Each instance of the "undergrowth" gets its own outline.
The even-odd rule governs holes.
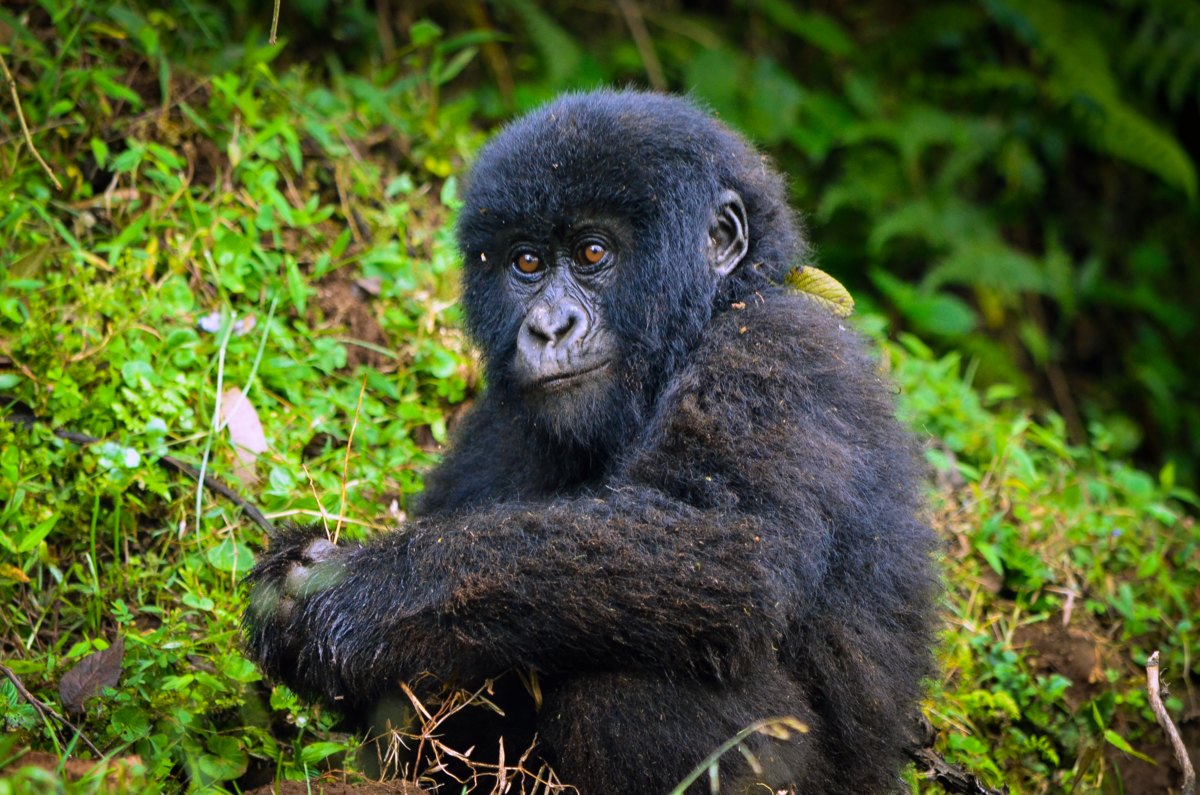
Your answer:
[[[398,522],[456,416],[475,390],[479,369],[459,328],[452,237],[456,174],[482,139],[470,95],[447,102],[440,89],[475,55],[483,34],[448,38],[432,23],[418,23],[391,64],[358,73],[272,66],[280,48],[251,30],[242,45],[191,56],[210,69],[180,68],[178,32],[205,21],[167,8],[139,14],[120,4],[48,2],[0,15],[11,35],[0,39],[34,142],[63,187],[59,191],[28,149],[11,103],[0,124],[0,407],[0,659],[38,699],[70,719],[115,765],[105,773],[74,765],[93,756],[76,734],[36,710],[9,680],[0,681],[0,792],[209,789],[234,793],[274,779],[339,778],[352,766],[356,739],[337,730],[334,714],[303,705],[283,687],[268,687],[238,649],[238,621],[245,602],[236,585],[266,536],[235,504],[158,463],[165,455],[193,464],[233,485],[275,521],[321,521],[355,536]],[[926,707],[946,758],[1016,792],[1117,791],[1140,775],[1166,779],[1169,758],[1145,700],[1141,667],[1152,650],[1161,649],[1173,715],[1196,708],[1200,541],[1193,494],[1175,486],[1170,467],[1152,476],[1106,454],[1109,432],[1095,423],[1088,445],[1070,445],[1061,420],[1033,421],[1011,389],[974,390],[970,362],[935,354],[912,336],[889,342],[878,315],[858,319],[879,342],[907,420],[929,442],[935,524],[945,541],[946,625],[940,648],[943,673]],[[58,688],[65,676],[121,639],[115,685],[94,687],[73,711]],[[247,444],[254,424],[229,416],[236,386],[262,428],[262,445],[240,457],[230,435]],[[88,445],[55,434],[58,429],[100,438]]]

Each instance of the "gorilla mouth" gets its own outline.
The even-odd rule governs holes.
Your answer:
[[[610,360],[604,360],[593,364],[586,364],[582,367],[573,370],[556,372],[538,379],[534,385],[536,389],[547,392],[565,390],[581,384],[609,366]]]

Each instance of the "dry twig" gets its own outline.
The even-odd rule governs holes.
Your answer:
[[[909,757],[915,764],[917,773],[923,778],[937,782],[948,793],[955,793],[959,795],[1008,795],[1008,788],[1005,784],[998,788],[989,787],[972,774],[958,766],[950,764],[932,747],[937,734],[931,723],[922,714],[917,717],[915,728],[919,739],[919,746],[909,751]]]
[[[430,783],[441,778],[444,784],[453,781],[470,791],[487,792],[491,795],[518,793],[522,795],[561,795],[578,792],[574,787],[563,784],[543,760],[535,758],[536,735],[515,764],[506,760],[505,744],[501,741],[496,762],[472,758],[474,747],[460,751],[444,743],[439,729],[448,719],[467,708],[498,709],[486,700],[494,682],[489,680],[473,692],[450,688],[434,699],[433,710],[405,683],[399,683],[413,710],[413,720],[408,727],[390,727],[376,739],[388,741],[381,761],[386,769],[416,783]],[[409,749],[409,743],[415,743],[415,752],[406,760],[401,760],[401,749]]]
[[[211,475],[204,474],[196,467],[169,455],[164,455],[156,460],[159,465],[182,473],[211,491],[224,497],[242,510],[246,516],[270,535],[274,536],[275,528],[272,522],[255,506],[244,499],[231,487]],[[88,445],[101,441],[100,437],[59,429],[53,431],[55,436],[80,445]]]
[[[352,425],[346,446],[343,475],[341,485],[340,503],[338,511],[339,517],[335,526],[332,541],[337,544],[342,524],[341,516],[345,514],[349,468],[353,440],[361,411],[367,380],[364,374]]]
[[[645,68],[648,80],[653,88],[658,91],[666,91],[667,84],[661,64],[657,56],[640,10],[634,0],[618,0],[617,4],[625,20]]]
[[[485,66],[491,74],[500,93],[503,105],[510,113],[513,109],[515,88],[511,69],[503,48],[495,39],[482,42],[481,49]],[[466,3],[466,11],[473,27],[479,30],[493,32],[495,28],[487,14],[486,3],[476,0]]]
[[[1147,689],[1152,710],[1159,725],[1167,736],[1176,760],[1182,771],[1182,780],[1181,791],[1182,795],[1195,795],[1195,771],[1179,732],[1168,713],[1162,700],[1159,663],[1159,653],[1156,649],[1150,656],[1146,664]]]
[[[272,536],[276,533],[274,525],[258,508],[244,499],[231,487],[211,475],[204,474],[196,467],[169,455],[164,455],[157,459],[156,464],[182,473],[211,491],[224,497],[243,510],[247,517]],[[43,420],[35,416],[25,405],[17,403],[2,407],[3,411],[0,415],[0,422],[7,422],[29,428],[36,424],[46,424]],[[102,441],[100,437],[59,428],[52,431],[55,437],[83,446],[89,445]]]
[[[15,81],[10,72],[6,62],[0,53],[0,69],[9,86],[14,107],[27,145],[37,161],[41,166],[59,191],[63,190],[62,185],[35,147],[21,104]]]
[[[956,793],[960,795],[1006,795],[1009,791],[1007,786],[998,789],[986,786],[975,776],[959,767],[946,762],[933,748],[923,748],[912,752],[911,757],[915,762],[919,774],[938,783],[949,793]]]
[[[941,785],[949,793],[957,793],[961,795],[1008,795],[1008,787],[996,788],[990,787],[960,767],[950,764],[931,748],[921,748],[912,753],[912,758],[917,764],[917,771],[925,778],[929,778]]]
[[[7,677],[19,694],[23,698],[36,710],[44,722],[51,718],[58,723],[71,729],[75,734],[93,753],[97,759],[103,758],[104,755],[79,728],[31,693],[16,674],[6,666],[0,664],[0,673]]]

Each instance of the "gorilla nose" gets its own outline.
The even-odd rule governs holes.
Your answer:
[[[529,341],[541,347],[558,348],[567,348],[585,335],[587,328],[587,318],[581,307],[573,303],[536,306],[529,314],[522,330],[522,336],[530,337]]]

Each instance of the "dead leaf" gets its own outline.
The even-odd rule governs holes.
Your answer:
[[[360,278],[355,280],[355,285],[364,292],[370,296],[377,297],[381,294],[382,278],[378,276]]]
[[[226,425],[240,465],[235,467],[235,475],[246,485],[252,485],[257,479],[254,472],[254,465],[259,454],[267,450],[268,445],[257,413],[249,400],[237,386],[226,390],[222,396],[222,422]]]
[[[94,652],[83,657],[60,679],[59,694],[63,707],[69,712],[81,714],[84,710],[84,703],[89,699],[100,694],[105,687],[116,687],[120,678],[124,649],[123,637],[119,636],[108,649]]]
[[[4,563],[0,565],[0,576],[23,583],[29,583],[30,579],[23,570],[7,563]]]

